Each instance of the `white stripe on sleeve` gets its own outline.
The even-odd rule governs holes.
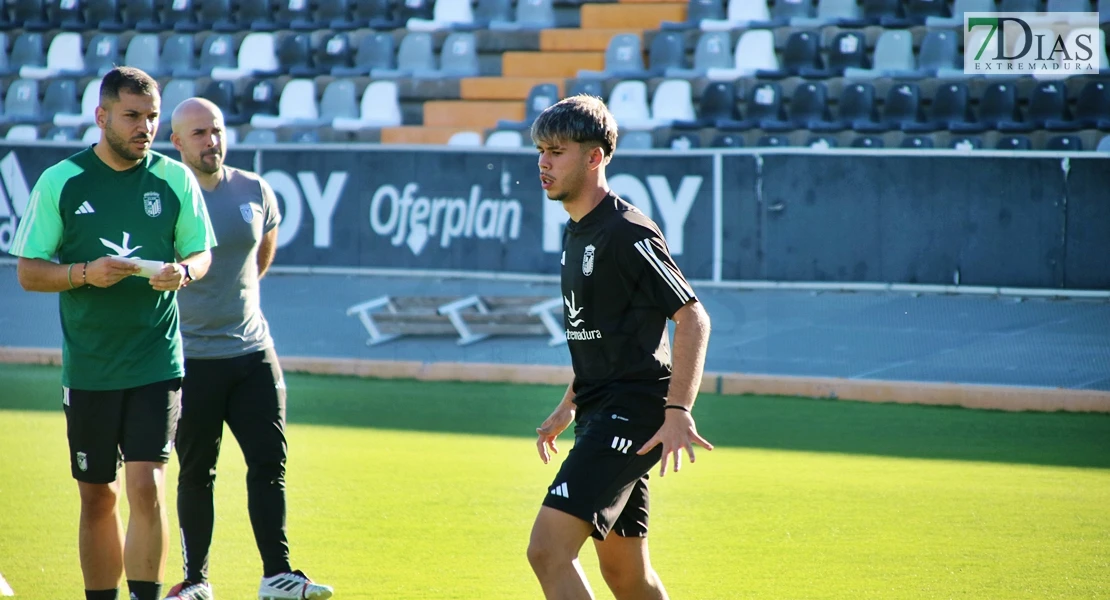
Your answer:
[[[660,276],[668,285],[679,299],[684,303],[688,302],[693,296],[693,292],[673,273],[670,267],[656,256],[649,240],[645,239],[635,244],[635,247]]]

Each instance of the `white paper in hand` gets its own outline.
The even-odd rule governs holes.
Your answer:
[[[121,258],[121,260],[125,260],[140,267],[140,272],[134,275],[141,277],[149,278],[160,273],[165,264],[165,263],[161,261],[147,260],[127,257],[129,258]]]

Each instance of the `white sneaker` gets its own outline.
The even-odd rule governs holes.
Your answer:
[[[259,600],[324,600],[332,597],[333,591],[331,587],[314,583],[302,572],[298,570],[290,573],[279,574],[269,578],[263,577],[259,589]]]
[[[165,600],[213,600],[214,596],[210,584],[206,582],[197,584],[186,581],[178,584],[174,586],[169,590],[169,594]]]

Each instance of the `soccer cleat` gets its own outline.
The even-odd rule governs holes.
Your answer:
[[[165,600],[213,600],[214,596],[210,584],[205,582],[195,584],[188,581],[185,581],[174,586],[169,590],[169,594]]]
[[[324,600],[332,597],[333,591],[331,587],[315,583],[302,572],[298,570],[290,573],[284,573],[269,577],[262,577],[259,593],[259,600]]]

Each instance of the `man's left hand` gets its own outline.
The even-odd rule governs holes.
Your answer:
[[[668,458],[671,458],[674,472],[679,472],[681,463],[681,450],[685,448],[691,463],[695,462],[694,444],[700,445],[711,452],[713,446],[698,434],[694,420],[690,413],[679,410],[666,410],[665,420],[662,426],[651,439],[650,438],[636,454],[644,455],[651,451],[656,445],[663,444],[663,452],[661,460],[660,477],[664,476],[667,468]]]
[[[150,284],[156,291],[176,291],[185,286],[185,268],[179,263],[166,263],[158,274],[150,278]]]

